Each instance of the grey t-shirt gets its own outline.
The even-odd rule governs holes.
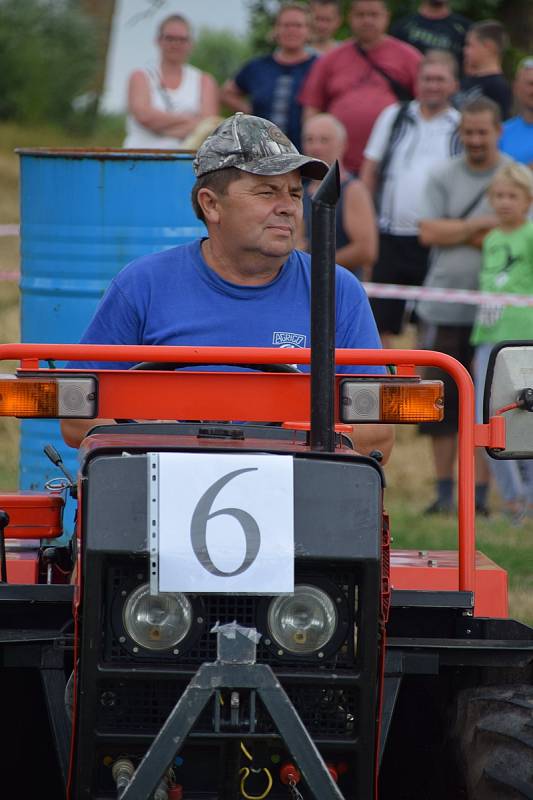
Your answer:
[[[485,191],[495,173],[508,158],[502,155],[496,167],[484,172],[472,170],[466,162],[464,155],[459,155],[440,165],[429,175],[422,202],[422,219],[442,219],[473,218],[492,213]],[[480,249],[466,245],[456,246],[432,247],[430,255],[430,264],[424,287],[430,287],[477,290],[482,257]],[[428,300],[418,302],[417,313],[424,321],[440,325],[468,325],[474,322],[476,306],[454,303],[445,303]],[[480,198],[465,218],[464,213],[476,198]]]

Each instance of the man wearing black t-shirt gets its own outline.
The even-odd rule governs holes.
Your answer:
[[[460,108],[466,103],[482,95],[495,101],[499,105],[504,121],[510,117],[513,100],[511,86],[503,74],[502,67],[502,60],[504,52],[508,44],[508,37],[504,27],[499,21],[491,20],[475,23],[468,31],[464,50],[464,66],[465,76],[461,82],[461,91],[455,102]]]
[[[458,14],[451,12],[449,0],[425,0],[420,5],[417,13],[412,14],[401,19],[392,27],[391,34],[417,48],[423,53],[435,49],[448,51],[454,55],[461,66],[466,33],[471,24],[470,20]]]

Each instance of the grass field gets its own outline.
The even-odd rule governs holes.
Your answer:
[[[420,513],[432,498],[432,462],[427,438],[418,436],[412,426],[398,426],[394,452],[386,471],[388,486],[385,503],[390,514],[394,547],[420,549],[455,549],[457,538],[455,518],[427,518]],[[509,572],[511,615],[533,625],[533,521],[519,528],[512,527],[496,513],[492,518],[477,520],[477,547]],[[0,125],[0,179],[3,190],[0,194],[0,224],[18,223],[18,158],[13,152],[15,147],[45,146],[118,146],[121,136],[120,126],[115,125],[98,131],[90,137],[73,137],[54,129],[21,129],[14,125]],[[4,490],[16,489],[17,484],[18,427],[16,420],[0,420],[0,487]],[[0,281],[0,342],[14,342],[19,340],[19,293],[16,283]],[[0,237],[0,271],[19,269],[18,239]],[[492,497],[492,505],[497,508],[498,498]],[[4,364],[0,369],[5,373],[9,366]]]

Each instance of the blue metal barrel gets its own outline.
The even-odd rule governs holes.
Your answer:
[[[112,277],[133,258],[190,241],[204,234],[205,228],[194,215],[189,198],[193,183],[192,154],[163,151],[23,149],[19,151],[21,163],[21,333],[23,342],[77,343]],[[57,421],[26,420],[21,425],[19,484],[21,489],[40,489],[49,478],[58,476],[58,472],[42,453],[44,445],[51,442],[63,455],[66,468],[76,474],[76,453],[62,442]]]

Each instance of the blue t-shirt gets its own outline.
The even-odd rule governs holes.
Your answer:
[[[524,164],[528,165],[533,163],[533,123],[527,123],[522,117],[517,116],[504,123],[502,136],[500,142],[500,150],[510,156],[515,160]]]
[[[234,80],[239,89],[250,98],[252,106],[252,114],[268,119],[282,129],[300,151],[301,148],[301,107],[297,99],[302,84],[316,58],[315,54],[311,55],[304,61],[294,64],[279,64],[272,55],[251,59],[237,74]]]
[[[205,263],[198,241],[139,258],[128,265],[113,279],[81,341],[94,344],[125,344],[193,346],[310,347],[310,255],[294,250],[272,282],[257,286],[242,286],[225,281]],[[336,348],[380,348],[381,344],[366,294],[358,280],[344,268],[336,266]],[[127,369],[131,364],[124,362],[72,362],[69,366],[88,369],[107,368]],[[376,367],[337,367],[340,372],[382,373],[384,368]]]

